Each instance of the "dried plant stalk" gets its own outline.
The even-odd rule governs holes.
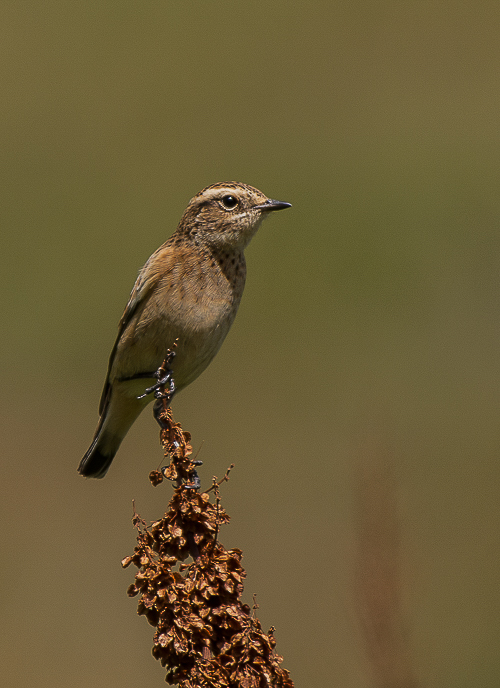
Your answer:
[[[220,526],[228,522],[230,518],[220,504],[219,484],[228,479],[228,472],[219,483],[215,478],[211,489],[200,494],[196,489],[196,462],[191,460],[190,435],[173,420],[168,397],[159,397],[155,403],[155,416],[161,426],[161,443],[171,463],[163,472],[150,473],[150,479],[155,486],[163,480],[163,474],[177,484],[165,516],[148,526],[134,510],[133,522],[138,532],[134,554],[124,559],[121,564],[126,567],[133,563],[138,569],[134,583],[128,589],[129,597],[140,595],[138,610],[156,628],[152,653],[167,670],[166,681],[182,688],[293,688],[288,671],[280,667],[283,658],[275,653],[274,627],[266,634],[249,606],[241,601],[245,572],[241,565],[242,552],[238,549],[226,550],[217,538]],[[211,502],[209,491],[215,494]],[[184,563],[190,557],[191,563]]]

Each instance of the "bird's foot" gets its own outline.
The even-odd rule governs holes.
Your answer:
[[[154,397],[157,399],[167,398],[171,399],[173,397],[175,390],[175,385],[172,373],[172,371],[170,371],[161,377],[158,377],[158,380],[153,386],[147,388],[143,394],[137,397],[138,399],[142,399],[150,394],[154,393]],[[165,390],[165,386],[168,382],[168,390]],[[158,370],[154,376],[158,376]]]
[[[156,378],[157,382],[152,386],[147,388],[143,394],[137,397],[138,399],[142,399],[150,394],[154,394],[155,399],[167,399],[167,403],[170,404],[176,389],[172,371],[170,365],[175,356],[175,351],[169,350],[160,368],[151,376]],[[168,383],[168,389],[165,388]]]

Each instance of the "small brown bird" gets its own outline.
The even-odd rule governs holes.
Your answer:
[[[118,335],[110,357],[107,375],[99,407],[100,419],[91,445],[79,465],[78,472],[87,477],[100,478],[104,477],[123,439],[138,416],[153,397],[137,398],[155,381],[154,374],[163,362],[167,351],[177,338],[176,356],[171,365],[177,391],[183,389],[199,376],[215,356],[233,323],[244,289],[246,273],[244,250],[269,212],[288,208],[291,204],[270,199],[254,187],[242,183],[228,182],[215,184],[204,189],[190,201],[174,234],[148,260],[140,272],[120,322]]]

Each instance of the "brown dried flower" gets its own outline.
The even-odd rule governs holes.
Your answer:
[[[220,482],[214,481],[215,504],[211,502],[209,492],[199,493],[181,481],[192,481],[196,466],[189,457],[192,451],[189,434],[173,421],[171,410],[159,399],[157,410],[161,427],[161,440],[166,455],[171,457],[170,466],[162,473],[178,483],[164,517],[148,526],[135,512],[133,521],[138,531],[137,544],[133,555],[124,559],[121,564],[126,567],[133,563],[138,569],[134,583],[128,589],[129,596],[140,595],[138,610],[156,628],[152,653],[167,670],[166,681],[182,688],[294,688],[288,672],[280,667],[282,658],[275,653],[274,627],[266,635],[249,607],[241,601],[245,572],[241,565],[242,552],[238,549],[226,550],[217,539],[219,527],[229,521],[229,517],[220,504],[219,484],[228,479],[228,472]],[[158,483],[157,471],[152,473],[152,483]],[[182,564],[189,556],[193,561],[189,564]]]

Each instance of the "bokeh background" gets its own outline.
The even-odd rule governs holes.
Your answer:
[[[499,4],[485,0],[400,1],[190,2],[16,2],[5,0],[0,11],[2,283],[1,391],[2,637],[0,653],[4,686],[163,686],[164,671],[150,656],[152,631],[125,593],[134,573],[119,563],[133,549],[132,498],[144,519],[161,517],[172,488],[151,488],[146,475],[161,459],[156,426],[148,411],[133,428],[105,481],[84,481],[75,470],[95,431],[99,396],[118,321],[139,268],[174,229],[189,198],[210,182],[244,180],[294,207],[267,220],[246,253],[250,276],[235,326],[214,363],[174,404],[175,415],[191,433],[204,464],[200,473],[205,485],[234,461],[236,466],[222,495],[233,522],[220,534],[227,547],[242,547],[248,576],[244,599],[256,592],[262,624],[277,627],[278,650],[297,685],[366,688],[382,683],[363,620],[361,589],[369,589],[370,566],[358,568],[373,543],[375,561],[395,555],[389,578],[398,589],[406,678],[391,684],[447,688],[500,685],[499,527],[500,373]],[[373,469],[385,481],[358,482]]]

